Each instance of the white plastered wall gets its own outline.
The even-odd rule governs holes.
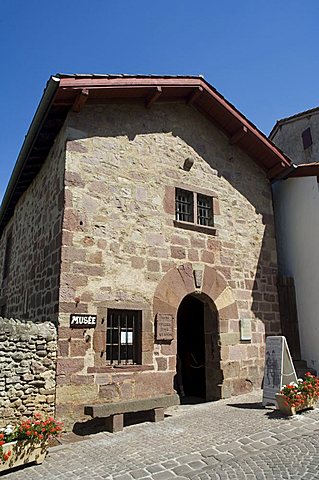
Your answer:
[[[273,187],[279,267],[282,274],[293,277],[295,282],[297,306],[302,358],[307,361],[309,367],[314,367],[319,373],[319,247],[319,195],[317,177],[308,177],[306,178],[297,178],[276,182]]]

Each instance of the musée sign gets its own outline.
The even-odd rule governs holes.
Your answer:
[[[97,323],[97,315],[76,314],[71,314],[70,317],[70,328],[95,328]]]

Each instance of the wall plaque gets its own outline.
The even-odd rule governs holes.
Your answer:
[[[79,314],[71,314],[70,317],[70,328],[95,328],[97,323],[97,315]]]
[[[241,319],[240,322],[240,339],[243,341],[251,341],[252,337],[251,324],[251,320],[249,319]]]
[[[174,319],[173,315],[169,314],[163,314],[159,313],[158,315],[157,313],[156,334],[156,340],[159,341],[169,341],[173,340],[174,336]]]

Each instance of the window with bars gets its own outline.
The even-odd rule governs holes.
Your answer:
[[[200,225],[212,227],[213,225],[213,198],[206,195],[198,194],[198,193],[177,188],[175,198],[175,204],[176,220],[179,221],[193,223]]]
[[[180,189],[176,189],[176,220],[180,221],[193,222],[194,220],[193,196],[192,192]]]
[[[141,363],[141,326],[142,312],[138,310],[129,310],[109,309],[107,316],[106,349],[106,359],[108,364],[125,364],[129,365]]]

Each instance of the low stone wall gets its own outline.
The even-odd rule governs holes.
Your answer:
[[[55,408],[55,402],[57,335],[55,326],[49,322],[37,323],[26,321],[0,318],[0,426],[15,422],[20,416],[28,416],[37,411],[52,415]]]

